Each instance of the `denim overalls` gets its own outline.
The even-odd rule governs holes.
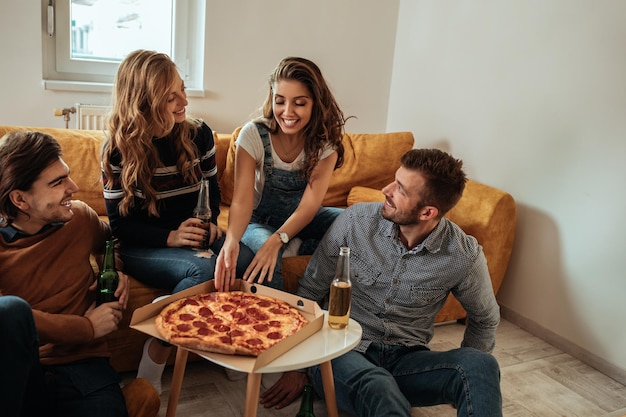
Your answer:
[[[270,136],[266,127],[261,124],[256,124],[264,146],[264,158],[263,167],[265,179],[262,195],[257,208],[253,210],[250,222],[242,238],[242,242],[256,253],[272,234],[278,230],[297,208],[304,193],[307,183],[301,171],[290,171],[274,168],[272,158]],[[299,251],[299,255],[308,255],[312,254],[323,235],[334,220],[343,210],[335,208],[320,207],[314,219],[302,230],[295,236],[290,236],[290,240],[299,237],[303,242]],[[272,282],[264,281],[266,285],[282,290],[283,279],[281,259],[284,247],[279,252]]]

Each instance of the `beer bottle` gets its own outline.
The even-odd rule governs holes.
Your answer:
[[[201,181],[201,186],[196,206],[193,212],[193,217],[202,220],[202,227],[207,230],[209,229],[212,217],[212,214],[210,206],[209,191],[209,180],[204,178]],[[200,246],[193,248],[195,249],[204,251],[209,249],[209,235],[207,232],[200,245]]]
[[[313,406],[314,394],[312,385],[309,384],[305,385],[302,399],[300,408],[295,417],[314,417],[314,410]]]
[[[328,323],[332,329],[343,329],[348,325],[350,313],[351,301],[351,293],[352,291],[349,270],[349,261],[350,249],[347,247],[341,247],[337,264],[335,276],[331,283],[330,289]]]
[[[108,240],[106,243],[106,250],[103,265],[98,277],[98,284],[96,298],[96,304],[99,305],[107,302],[118,301],[114,294],[118,286],[119,281],[119,277],[115,267],[114,244],[114,240]]]

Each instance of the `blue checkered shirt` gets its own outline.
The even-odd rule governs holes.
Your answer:
[[[476,239],[464,233],[461,228],[444,217],[425,240],[414,248],[408,250],[400,240],[398,226],[381,216],[382,203],[361,203],[349,207],[335,221],[316,250],[299,284],[297,294],[326,306],[330,284],[334,276],[340,246],[350,246],[350,276],[352,284],[351,318],[359,322],[363,329],[362,339],[356,350],[364,353],[371,342],[395,345],[427,347],[434,334],[434,319],[451,292],[459,300],[467,312],[467,324],[462,345],[490,352],[494,349],[496,329],[499,323],[499,308],[494,295],[485,257]]]

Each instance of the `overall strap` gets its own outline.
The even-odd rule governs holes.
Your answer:
[[[264,149],[264,159],[263,168],[266,181],[267,182],[272,173],[273,167],[273,161],[271,149],[271,144],[270,135],[268,130],[266,126],[260,123],[255,123],[256,127],[259,132],[263,145]]]

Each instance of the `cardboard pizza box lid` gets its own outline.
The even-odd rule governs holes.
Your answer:
[[[309,337],[321,329],[324,323],[324,313],[317,303],[311,300],[261,285],[253,284],[238,279],[231,288],[232,291],[240,291],[272,297],[286,302],[300,311],[303,316],[308,320],[308,324],[294,334],[263,352],[257,357],[234,355],[229,355],[189,349],[188,350],[214,362],[227,367],[245,372],[252,373],[261,368]],[[179,299],[201,293],[216,292],[214,281],[212,280],[171,295],[154,303],[139,308],[134,311],[131,320],[130,327],[157,338],[162,338],[155,326],[155,318],[165,306]]]

